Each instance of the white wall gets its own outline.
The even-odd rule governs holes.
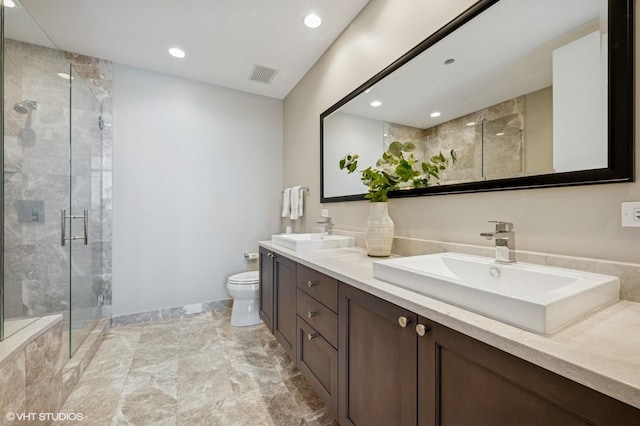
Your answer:
[[[601,119],[603,116],[602,105],[607,105],[606,99],[603,101],[603,88],[602,75],[607,69],[601,70],[602,56],[607,54],[607,50],[601,48],[601,33],[597,31],[554,50],[553,55],[553,162],[555,171],[560,172],[606,168],[608,151],[607,139],[602,136],[607,134],[602,129]]]
[[[448,195],[393,199],[389,203],[390,214],[395,223],[395,235],[400,236],[489,246],[493,243],[482,239],[478,233],[492,228],[487,220],[507,220],[516,223],[517,249],[640,263],[640,228],[621,228],[620,223],[620,205],[622,201],[640,200],[640,183],[616,184]],[[285,159],[284,186],[297,182],[309,182],[308,211],[319,211],[322,206],[328,208],[337,229],[362,230],[368,213],[367,201],[319,204],[319,115],[353,90],[472,4],[473,0],[372,0],[284,100],[284,151]],[[640,134],[640,108],[636,108],[636,134]],[[636,99],[640,99],[640,84],[635,83]],[[640,149],[636,149],[636,164],[640,164]],[[640,22],[640,8],[636,8],[636,20]],[[636,55],[636,69],[640,64],[640,55]],[[636,32],[636,43],[640,42],[640,32]],[[314,223],[308,222],[306,226],[309,231]]]
[[[282,101],[114,64],[113,81],[114,176],[113,181],[113,314],[118,315],[229,298],[225,288],[227,276],[234,273],[257,268],[257,263],[244,261],[243,251],[257,251],[259,240],[268,238],[279,229],[280,192],[282,188]]]
[[[329,140],[333,143],[324,145],[324,169],[329,172],[325,172],[325,181],[324,194],[328,197],[332,197],[367,193],[367,188],[360,179],[360,173],[347,174],[346,170],[337,173],[339,161],[347,154],[359,154],[359,164],[358,171],[374,165],[384,150],[384,122],[343,113],[337,112],[324,119],[324,134],[325,140]]]

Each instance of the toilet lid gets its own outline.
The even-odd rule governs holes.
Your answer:
[[[259,271],[249,271],[251,272],[246,272],[233,275],[229,277],[228,282],[234,284],[245,284],[247,285],[259,283]]]

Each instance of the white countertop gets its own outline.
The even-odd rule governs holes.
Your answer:
[[[296,252],[263,240],[260,245],[266,248],[362,290],[393,303],[455,330],[631,405],[640,409],[640,303],[621,301],[600,310],[549,335],[541,336],[396,286],[373,278],[372,262],[379,259],[368,257],[362,248],[344,248]]]

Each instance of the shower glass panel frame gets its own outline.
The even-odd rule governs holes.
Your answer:
[[[102,237],[101,226],[101,165],[102,135],[99,123],[102,112],[102,105],[71,64],[69,73],[71,77],[70,92],[70,174],[71,204],[68,226],[70,238],[78,238],[70,241],[70,262],[71,267],[70,288],[70,354],[74,353],[89,334],[100,318],[101,274],[102,269],[101,248]]]

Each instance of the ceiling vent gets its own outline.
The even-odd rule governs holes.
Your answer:
[[[278,72],[278,70],[273,69],[263,66],[255,64],[252,72],[248,80],[269,84],[272,82]]]

